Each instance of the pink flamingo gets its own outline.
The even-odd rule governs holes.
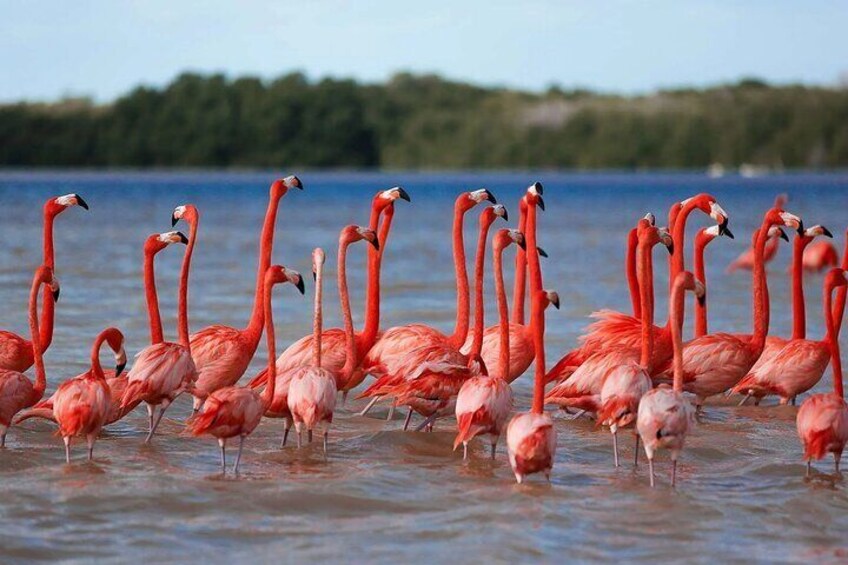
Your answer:
[[[358,355],[350,356],[348,363],[336,370],[329,369],[326,359],[335,356],[337,352],[327,349],[326,341],[334,341],[337,347],[343,347],[347,353],[348,340],[353,339],[356,346],[356,336],[353,327],[353,320],[351,312],[346,270],[346,258],[349,246],[358,241],[368,241],[375,249],[379,247],[377,236],[373,230],[360,226],[350,225],[342,229],[339,239],[338,262],[338,286],[344,321],[344,335],[347,339],[344,343],[335,342],[336,329],[322,330],[320,338],[321,352],[321,368],[335,377],[336,386],[344,382],[343,375],[350,374],[351,368],[357,361]],[[276,383],[271,401],[267,407],[264,416],[271,418],[285,418],[283,439],[279,447],[285,447],[290,429],[294,423],[289,401],[290,384],[311,368],[318,365],[291,366],[287,364],[284,372],[280,368],[280,357],[276,363]],[[267,382],[267,369],[253,380],[248,386],[255,389],[260,385],[256,383]],[[313,364],[316,345],[314,336],[308,341],[313,347]]]
[[[729,390],[745,376],[762,353],[768,331],[768,289],[762,257],[769,229],[774,225],[785,225],[804,231],[800,218],[779,208],[772,208],[765,214],[755,245],[755,262],[752,279],[752,299],[754,310],[754,331],[752,335],[736,335],[724,333],[716,333],[693,339],[683,347],[684,390],[696,394],[696,406],[700,408],[706,398]],[[667,366],[659,370],[655,380],[671,380],[671,369]]]
[[[302,428],[308,431],[310,442],[314,427],[323,427],[323,449],[326,457],[329,428],[332,423],[337,393],[335,376],[321,366],[322,302],[323,268],[325,257],[323,250],[318,248],[313,251],[313,271],[315,275],[315,297],[313,327],[313,353],[314,365],[294,375],[290,381],[287,403],[296,429],[298,449],[301,445]],[[347,346],[348,356],[355,357],[355,339],[351,330]]]
[[[626,362],[612,367],[606,374],[602,375],[598,409],[598,423],[609,427],[612,434],[615,467],[619,466],[617,431],[628,426],[636,419],[640,399],[652,388],[651,373],[651,360],[653,356],[653,332],[654,306],[652,293],[653,283],[652,248],[661,241],[662,232],[651,224],[648,218],[640,220],[637,229],[639,268],[639,279],[642,332],[642,342],[638,360],[632,357],[633,352],[626,350],[623,357],[631,357]],[[587,365],[585,362],[581,369]]]
[[[639,340],[637,348],[628,343],[620,343],[616,346],[603,348],[587,358],[565,379],[556,384],[548,393],[545,398],[546,403],[554,404],[566,410],[575,409],[592,414],[601,410],[601,395],[607,375],[616,375],[607,394],[611,394],[617,389],[616,385],[625,385],[625,381],[629,381],[632,371],[624,368],[640,363],[641,355],[646,346],[644,338]],[[649,251],[658,243],[663,243],[672,253],[674,246],[670,237],[665,230],[651,226],[648,219],[641,219],[638,228],[642,231],[639,250],[647,249]],[[648,308],[653,306],[653,286],[652,259],[645,257],[641,266],[643,271],[639,286],[644,286],[642,298],[642,318],[649,317],[653,320],[653,311],[648,312]],[[652,332],[649,351],[652,355],[651,363],[638,365],[652,371],[656,357],[654,350],[656,346],[657,336],[652,322],[650,327]],[[650,277],[643,274],[646,264],[651,270]],[[645,332],[643,320],[639,320]]]
[[[731,239],[735,239],[731,231],[726,228],[722,231],[718,225],[714,225],[709,227],[700,229],[696,235],[694,245],[693,272],[697,280],[706,286],[706,277],[704,257],[705,249],[707,245],[720,235],[724,235]],[[699,337],[708,333],[707,324],[707,305],[706,300],[702,300],[695,301],[695,328],[694,333],[695,337]]]
[[[99,360],[99,355],[102,344],[106,342],[114,352],[117,365],[115,371],[116,375],[120,374],[126,362],[126,355],[124,351],[124,336],[117,328],[109,327],[102,331],[96,338],[91,350],[91,367],[89,371],[62,383],[54,395],[53,413],[59,426],[59,433],[63,438],[65,449],[66,463],[70,464],[70,450],[72,438],[79,435],[85,435],[88,446],[88,461],[92,460],[94,444],[109,414],[111,407],[110,390],[106,382],[106,378]]]
[[[820,272],[828,268],[833,267],[839,264],[839,255],[832,243],[825,241],[820,241],[812,244],[806,249],[803,258],[803,268],[805,271]]]
[[[829,452],[834,454],[835,470],[838,476],[841,456],[848,438],[848,407],[845,403],[843,389],[841,359],[838,337],[838,331],[833,318],[831,294],[834,288],[848,285],[844,270],[835,267],[828,274],[825,281],[825,315],[827,336],[825,340],[832,345],[829,349],[832,364],[833,392],[813,395],[803,402],[797,414],[796,422],[798,435],[804,448],[804,458],[807,462],[806,477],[810,475],[812,459],[820,460]]]
[[[198,375],[192,394],[194,395],[194,413],[198,410],[206,396],[217,389],[234,385],[244,373],[254,355],[261,337],[264,322],[262,289],[264,275],[271,262],[276,219],[280,200],[292,188],[303,190],[303,185],[296,176],[289,176],[273,182],[270,189],[270,197],[260,237],[258,268],[253,308],[248,326],[242,329],[221,325],[215,325],[207,327],[190,336],[190,347]],[[175,213],[172,217],[172,225],[176,225],[180,218]],[[189,217],[185,217],[188,222],[193,220]]]
[[[221,451],[221,461],[222,473],[226,473],[226,440],[239,436],[239,448],[233,471],[237,475],[245,438],[255,430],[273,397],[276,382],[275,367],[275,334],[272,309],[272,289],[275,284],[290,282],[303,294],[304,290],[303,280],[299,273],[279,265],[273,265],[268,268],[263,279],[263,287],[260,291],[264,301],[264,312],[263,317],[268,350],[268,372],[270,377],[264,390],[260,393],[249,387],[231,386],[217,389],[208,396],[199,412],[190,419],[187,426],[188,431],[195,436],[207,434],[217,438]]]
[[[53,229],[55,218],[65,210],[73,206],[79,206],[84,209],[89,210],[87,203],[77,194],[68,194],[63,196],[55,197],[48,199],[43,206],[43,265],[55,270],[55,259],[53,235]],[[0,330],[0,368],[22,373],[29,369],[34,364],[34,343],[12,332]],[[45,289],[43,294],[41,319],[40,323],[42,354],[51,346],[53,334],[55,309],[55,299],[50,289]]]
[[[780,404],[786,404],[798,395],[811,389],[822,377],[829,362],[831,345],[829,333],[822,341],[806,339],[806,318],[803,285],[802,260],[804,249],[815,237],[821,235],[830,236],[830,232],[822,226],[814,226],[805,230],[803,235],[797,235],[794,242],[792,270],[793,329],[792,336],[788,339],[773,336],[769,336],[762,354],[750,371],[730,392],[746,394],[740,405],[753,396],[757,405],[763,397],[772,394],[780,395]],[[823,289],[823,303],[827,300],[831,290],[826,285]]]
[[[705,294],[704,287],[690,272],[684,271],[677,275],[672,285],[671,304],[673,358],[674,374],[673,387],[662,385],[646,393],[642,398],[639,405],[636,425],[638,435],[642,440],[649,463],[651,488],[655,486],[653,461],[656,450],[666,449],[670,451],[672,463],[671,482],[672,488],[676,483],[677,460],[694,419],[694,410],[683,394],[684,365],[682,340],[681,336],[684,312],[685,291],[692,291],[700,300]]]
[[[498,369],[496,376],[489,376],[485,370],[483,375],[471,378],[462,385],[457,397],[455,410],[458,431],[454,444],[454,451],[461,443],[463,447],[463,459],[467,459],[467,446],[470,440],[479,435],[489,435],[491,439],[491,455],[494,460],[497,442],[512,410],[513,402],[512,391],[505,377],[509,372],[511,352],[508,305],[504,288],[502,257],[503,250],[514,241],[520,248],[525,247],[524,235],[519,230],[500,229],[493,238],[493,264],[499,319],[500,340]]]
[[[521,413],[513,417],[508,426],[506,438],[509,460],[517,481],[520,485],[527,475],[542,472],[549,481],[556,451],[556,434],[553,421],[543,409],[545,365],[544,336],[545,329],[544,310],[556,296],[555,307],[559,307],[557,295],[543,290],[533,291],[531,283],[531,324],[535,331],[536,365],[533,400],[530,412]],[[533,256],[533,245],[529,256]]]
[[[185,235],[178,232],[150,236],[145,243],[144,262],[144,279],[152,344],[139,352],[128,377],[128,384],[121,399],[121,409],[145,401],[148,410],[149,428],[145,443],[150,442],[166,410],[179,395],[191,389],[197,376],[197,370],[192,355],[189,338],[188,319],[188,282],[191,260],[197,237],[197,226],[199,222],[199,213],[193,205],[180,206],[175,213],[189,222],[191,230],[180,273],[178,308],[178,325],[179,343],[164,341],[154,274],[154,256],[171,243],[186,243]],[[155,409],[158,405],[159,413],[154,422]]]
[[[512,321],[509,325],[510,343],[511,351],[509,368],[506,374],[500,374],[500,325],[494,325],[485,329],[481,355],[487,367],[492,368],[498,371],[498,376],[510,383],[523,374],[531,364],[534,357],[533,330],[529,325],[525,325],[523,321],[523,306],[524,292],[522,289],[514,298],[522,310],[521,319]],[[543,210],[545,205],[541,198],[542,190],[542,184],[537,182],[527,188],[527,193],[521,198],[519,207],[525,211],[525,216],[530,205]],[[523,264],[518,267],[521,274],[516,270],[516,290],[519,286],[526,287],[524,280],[524,273],[526,269],[526,257]],[[470,331],[460,352],[467,353],[471,351],[475,332]],[[526,219],[520,220],[519,225],[523,223],[526,229],[537,230],[536,217],[534,213],[532,225]],[[537,249],[537,253],[542,257],[547,257],[543,249]],[[518,253],[526,253],[519,248]],[[533,204],[528,204],[529,199]]]
[[[53,296],[58,297],[59,289],[58,281],[54,278],[52,267],[42,266],[35,271],[29,299],[29,320],[36,371],[35,382],[30,381],[22,372],[5,369],[0,369],[0,448],[5,447],[5,440],[8,429],[12,424],[13,419],[18,412],[35,404],[42,398],[46,387],[46,376],[43,358],[43,353],[37,308],[38,294],[42,285],[49,287]]]
[[[484,209],[481,214],[475,268],[475,341],[469,354],[463,354],[458,348],[447,341],[428,343],[424,341],[406,355],[396,372],[380,377],[357,398],[392,396],[396,397],[395,406],[408,405],[410,409],[404,428],[408,425],[412,411],[417,411],[430,421],[443,414],[465,380],[478,374],[483,331],[483,301],[482,284],[486,243],[488,231],[495,219],[501,217],[506,220],[508,216],[505,208],[501,204]]]
[[[336,376],[338,387],[343,393],[343,399],[347,392],[362,382],[365,374],[361,367],[363,357],[376,341],[379,333],[380,303],[380,273],[382,258],[394,213],[394,202],[399,199],[410,201],[410,197],[402,187],[394,187],[377,193],[372,201],[371,216],[368,231],[361,231],[361,235],[365,235],[374,248],[369,250],[368,263],[368,276],[364,326],[362,331],[356,334],[357,356],[347,367],[345,330],[341,328],[333,328],[322,331],[322,367]],[[312,364],[312,341],[314,336],[310,334],[300,339],[287,348],[279,357],[276,364],[278,377],[277,396],[283,402],[273,401],[271,411],[288,414],[285,398],[281,393],[287,396],[288,386],[293,372],[300,371]],[[264,369],[250,381],[249,386],[256,388],[266,383],[267,374]]]
[[[591,355],[604,349],[625,345],[635,350],[640,349],[641,337],[641,324],[637,318],[609,310],[602,310],[591,315],[597,320],[587,328],[588,332],[580,338],[581,345],[567,354],[547,373],[547,382],[565,380]],[[669,215],[674,224],[669,227],[672,231],[673,249],[669,268],[671,281],[684,269],[685,226],[691,211],[699,210],[716,220],[722,232],[727,227],[728,217],[712,195],[703,193],[672,205]],[[672,354],[670,339],[670,324],[668,320],[664,327],[654,326],[654,354],[653,365],[656,369],[669,360]]]
[[[426,344],[435,345],[444,343],[458,349],[464,343],[469,330],[469,286],[463,237],[464,216],[473,207],[486,200],[496,204],[495,196],[485,188],[460,194],[455,201],[453,223],[453,253],[456,278],[457,298],[456,319],[454,332],[449,336],[436,329],[424,324],[411,324],[393,327],[385,331],[368,351],[363,361],[363,372],[378,377],[394,374],[403,369],[406,355],[412,350]]]
[[[752,270],[754,266],[754,243],[752,242],[751,246],[740,254],[737,258],[728,265],[726,272],[730,273],[739,269]],[[764,264],[770,262],[776,255],[779,243],[777,239],[779,233],[770,231],[764,252],[763,259]],[[787,194],[780,194],[775,197],[773,208],[783,208],[788,200]]]

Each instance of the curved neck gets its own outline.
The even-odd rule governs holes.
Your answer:
[[[378,233],[379,251],[368,245],[368,260],[367,285],[364,324],[361,338],[363,351],[369,350],[376,341],[379,330],[380,318],[380,287],[381,267],[387,239],[389,234],[394,212],[394,205],[392,204],[379,211],[372,209],[369,228]]]
[[[669,291],[671,291],[673,283],[677,275],[684,270],[685,266],[684,257],[685,231],[686,224],[689,214],[698,206],[693,202],[689,202],[682,206],[676,203],[672,206],[678,210],[671,209],[669,213],[669,219],[673,221],[672,233],[673,251],[669,263]],[[671,309],[669,309],[666,326],[668,328],[672,325],[671,314]]]
[[[525,315],[526,277],[527,263],[526,252],[523,248],[518,247],[515,258],[512,323],[524,325]],[[522,233],[526,233],[527,223],[527,203],[523,196],[519,202],[519,219],[518,228]]]
[[[40,398],[43,394],[46,388],[46,376],[45,367],[43,361],[43,347],[39,330],[38,311],[38,296],[41,285],[44,285],[47,292],[51,292],[49,286],[37,279],[32,284],[29,301],[29,321],[36,375],[33,393]]]
[[[190,238],[185,250],[180,273],[178,296],[178,336],[180,344],[186,348],[191,354],[188,314],[188,286],[190,267],[194,248],[196,241],[199,218],[195,218],[192,222],[190,228]]]
[[[752,275],[753,335],[750,343],[755,352],[761,352],[764,347],[769,324],[769,301],[763,256],[765,243],[770,224],[765,220],[759,231],[755,237],[754,256]]]
[[[481,218],[479,235],[475,259],[474,279],[475,293],[475,304],[474,308],[475,314],[472,346],[470,351],[470,355],[480,355],[482,348],[484,329],[484,290],[483,292],[484,278],[485,254],[488,231],[492,223],[493,218],[486,218],[487,214],[484,214]]]
[[[653,338],[654,304],[653,291],[653,278],[652,247],[647,244],[639,244],[639,278],[638,285],[641,290],[642,315],[641,320],[641,335],[642,339],[641,348],[640,364],[648,374],[652,374]]]
[[[275,196],[273,188],[272,190],[261,233],[258,264],[253,307],[250,320],[248,326],[241,331],[252,345],[254,349],[258,346],[264,323],[263,289],[264,275],[270,265],[273,247],[273,243],[277,213],[281,196]]]
[[[323,277],[323,263],[316,264],[315,290],[313,318],[313,366],[321,368],[322,336],[322,321]]]
[[[145,251],[144,256],[144,282],[145,292],[148,314],[151,344],[157,344],[164,342],[163,332],[156,287],[154,268],[155,253]]]
[[[42,352],[49,348],[52,342],[54,327],[55,305],[54,299],[51,291],[49,287],[45,287],[43,291],[41,320],[40,327],[40,333]],[[55,271],[55,265],[53,233],[55,214],[49,211],[45,205],[43,224],[43,264],[49,267]]]
[[[673,351],[673,389],[679,393],[683,393],[683,354],[682,333],[685,291],[683,285],[676,285],[672,288],[671,299],[671,335]]]
[[[813,239],[806,236],[796,235],[793,246],[792,267],[792,302],[793,322],[792,339],[805,339],[806,335],[806,323],[805,302],[803,286],[803,257],[804,251],[807,246]]]
[[[268,358],[266,385],[261,394],[261,400],[266,406],[270,404],[274,396],[276,385],[276,349],[275,330],[273,320],[272,298],[273,286],[272,282],[265,282],[263,277],[263,287],[261,291],[263,296],[263,316],[265,324],[265,330],[267,342]]]
[[[91,374],[97,379],[105,382],[105,377],[99,358],[100,350],[106,338],[106,332],[104,331],[99,334],[92,345],[90,363],[91,361]]]
[[[509,316],[508,305],[505,290],[503,271],[503,246],[495,245],[493,249],[493,264],[497,305],[499,317],[499,369],[497,373],[501,379],[508,379],[510,364],[509,321]]]
[[[827,327],[827,333],[826,340],[830,346],[834,392],[840,398],[844,397],[843,388],[841,362],[841,357],[838,336],[839,329],[835,324],[832,306],[832,289],[826,287],[824,298],[824,315]]]
[[[344,239],[339,242],[337,273],[337,283],[339,291],[339,295],[342,311],[345,335],[345,342],[346,356],[345,363],[340,374],[342,383],[346,383],[352,374],[358,362],[357,355],[354,328],[350,305],[350,299],[348,289],[346,273],[346,255],[350,242]]]
[[[465,211],[462,207],[461,201],[468,197],[464,194],[457,199],[454,210],[453,227],[453,251],[457,293],[456,304],[456,318],[454,332],[450,339],[450,343],[457,347],[464,343],[469,329],[469,313],[470,309],[469,298],[469,284],[466,266],[463,232]]]
[[[634,228],[628,232],[625,262],[625,270],[631,301],[633,312],[633,316],[638,319],[642,314],[642,305],[637,270],[637,247],[638,239],[637,230]]]
[[[545,358],[544,339],[545,325],[543,305],[539,299],[532,300],[532,311],[531,311],[535,352],[535,370],[534,391],[531,412],[538,414],[542,414],[544,409],[545,381]],[[535,247],[531,247],[528,255],[532,258]]]
[[[695,278],[702,283],[706,288],[706,279],[704,257],[705,249],[710,240],[708,236],[699,233],[695,240],[693,263],[693,270]],[[707,305],[705,299],[702,305],[700,301],[695,300],[695,316],[694,337],[702,337],[708,333]]]

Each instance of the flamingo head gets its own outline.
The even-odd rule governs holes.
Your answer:
[[[778,238],[788,242],[789,238],[783,229],[779,226],[771,226],[767,233],[767,239],[773,239]]]
[[[55,274],[52,268],[46,265],[42,265],[36,269],[34,277],[34,285],[39,285],[43,284],[48,286],[51,290],[54,302],[58,302],[60,291],[59,279],[55,277]]]
[[[127,356],[124,347],[125,338],[121,331],[114,327],[110,327],[104,330],[102,334],[106,342],[113,351],[116,363],[115,368],[115,377],[120,376],[127,364]]]
[[[326,258],[323,249],[319,248],[314,248],[312,255],[312,264],[313,280],[317,280],[317,274],[321,268],[324,264]]]
[[[177,231],[172,231],[149,235],[145,243],[144,250],[145,254],[153,255],[164,249],[171,244],[177,243],[188,244],[188,238],[181,232]]]
[[[764,221],[766,223],[770,226],[783,226],[795,229],[799,235],[804,235],[804,227],[802,219],[798,216],[782,209],[781,208],[773,207],[766,213]]]
[[[656,219],[653,213],[648,212],[643,218],[643,219],[648,221],[651,226],[655,226],[656,224]]]
[[[272,183],[270,191],[272,198],[277,199],[281,198],[291,189],[303,190],[303,185],[299,178],[293,174],[289,176],[276,180]]]
[[[674,280],[673,286],[673,290],[679,288],[683,291],[692,291],[698,301],[701,305],[705,304],[706,298],[706,290],[704,284],[695,278],[694,274],[692,272],[683,270],[679,273]]]
[[[172,228],[177,224],[179,220],[183,219],[190,224],[188,225],[194,226],[199,218],[199,213],[197,209],[194,205],[189,204],[185,205],[177,206],[172,213],[171,222]]]
[[[396,186],[389,189],[379,191],[375,196],[372,203],[373,210],[377,212],[382,212],[382,210],[392,205],[398,199],[406,200],[407,202],[411,202],[411,199],[407,192],[400,186]]]
[[[493,239],[493,247],[496,253],[500,252],[512,243],[514,243],[522,249],[526,250],[526,241],[523,232],[516,229],[510,229],[504,228],[497,231]]]
[[[727,228],[729,217],[718,203],[714,196],[706,193],[702,193],[680,202],[680,210],[687,209],[691,210],[697,208],[712,218],[718,225],[721,233]],[[674,225],[671,221],[669,225]],[[670,211],[670,219],[672,214]]]
[[[47,215],[56,216],[68,208],[74,206],[78,206],[88,211],[89,206],[79,194],[75,193],[68,194],[48,199],[44,206],[44,210]]]
[[[833,237],[832,233],[825,227],[821,225],[815,225],[805,229],[804,232],[804,236],[811,239],[818,236],[822,236],[826,237],[831,238]]]
[[[543,190],[543,186],[539,181],[535,182],[527,188],[524,198],[528,206],[535,206],[544,211],[545,207],[544,201],[542,198]]]
[[[480,219],[480,224],[482,228],[487,229],[499,217],[508,221],[508,214],[505,207],[501,204],[497,204],[486,208],[481,212]]]
[[[657,244],[661,243],[667,247],[669,253],[672,254],[674,247],[672,238],[667,229],[655,226],[651,223],[651,219],[646,216],[640,220],[637,225],[637,235],[639,243],[644,249],[650,249]]]
[[[266,288],[269,288],[276,284],[285,283],[290,283],[294,285],[302,295],[305,293],[305,286],[302,277],[299,272],[285,267],[281,265],[270,265],[266,271],[264,280]]]
[[[378,237],[375,231],[367,227],[354,225],[349,225],[342,229],[340,236],[340,244],[348,244],[359,241],[366,241],[372,245],[375,250],[379,250],[379,244]]]
[[[497,200],[493,194],[487,188],[483,188],[463,193],[457,198],[456,207],[460,212],[466,212],[478,204],[484,201],[488,201],[493,204],[497,204]]]
[[[543,289],[540,291],[543,295],[542,301],[543,299],[544,308],[547,308],[548,305],[553,305],[556,309],[560,309],[560,300],[559,296],[557,292],[552,290]]]

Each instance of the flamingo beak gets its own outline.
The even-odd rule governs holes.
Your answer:
[[[543,199],[541,196],[537,196],[537,204],[539,208],[543,211],[545,211],[545,204]]]
[[[180,218],[177,218],[175,214],[172,214],[171,223],[171,227],[173,227],[178,223],[179,219]]]
[[[375,238],[368,240],[368,241],[373,247],[376,251],[380,251],[380,247],[379,242],[377,237],[373,237]]]
[[[821,226],[822,231],[822,235],[829,238],[833,238],[833,237],[832,233],[826,228],[827,227]]]
[[[727,228],[726,224],[725,222],[725,226],[722,228],[721,226],[719,227],[720,235],[724,235],[730,239],[735,239],[735,238],[732,232]]]
[[[124,362],[116,365],[115,372],[115,377],[117,377],[121,375],[126,366],[126,362]]]
[[[560,308],[560,301],[558,296],[554,296],[551,301],[551,302],[558,311]]]
[[[79,194],[75,194],[76,202],[77,200],[77,205],[86,210],[90,210],[88,205],[85,201]]]
[[[706,293],[702,294],[697,297],[698,303],[702,308],[705,305],[706,301]]]
[[[54,303],[58,302],[59,300],[60,292],[60,288],[57,287],[56,289],[52,291],[52,295]]]
[[[179,237],[179,243],[186,244],[186,246],[189,242],[188,238],[181,232],[176,232]]]
[[[406,202],[411,202],[411,199],[408,193],[401,187],[397,187],[398,194],[399,198],[408,201]]]
[[[542,248],[537,246],[537,248],[536,249],[539,256],[544,258],[548,258],[549,256],[546,251]]]
[[[294,283],[296,287],[303,296],[305,293],[305,286],[302,277],[299,277],[297,283]]]
[[[542,195],[544,190],[543,187],[542,182],[541,184],[539,181],[535,181],[532,186],[538,195]]]
[[[788,236],[785,231],[779,228],[779,237],[785,241],[788,242],[790,241]]]

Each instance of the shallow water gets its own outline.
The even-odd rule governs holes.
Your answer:
[[[337,413],[326,462],[317,443],[302,450],[278,448],[282,422],[266,420],[246,444],[240,479],[220,477],[215,441],[182,436],[190,400],[176,402],[151,448],[142,446],[147,417],[142,408],[111,427],[97,443],[94,463],[86,463],[81,445],[69,467],[52,426],[31,421],[9,432],[7,447],[0,455],[0,562],[52,558],[121,561],[142,557],[168,561],[248,559],[300,561],[308,558],[384,562],[411,559],[480,561],[581,560],[745,560],[790,562],[844,558],[848,507],[845,482],[831,477],[832,462],[822,462],[815,480],[805,481],[792,407],[737,407],[723,401],[709,405],[684,454],[676,491],[668,488],[668,461],[659,461],[659,488],[649,489],[646,467],[632,468],[632,435],[622,440],[623,467],[613,468],[610,436],[587,420],[573,421],[557,415],[558,453],[551,484],[535,477],[526,485],[516,486],[502,444],[493,463],[483,445],[474,443],[468,463],[451,450],[453,423],[440,422],[434,434],[400,432],[401,415],[385,424],[383,408],[364,418],[354,415],[364,402],[352,401]],[[544,182],[547,211],[540,215],[540,242],[551,257],[543,263],[546,286],[559,291],[564,309],[548,311],[547,358],[551,366],[575,340],[589,312],[603,306],[626,310],[630,305],[621,273],[625,230],[648,210],[664,219],[669,203],[705,190],[715,194],[729,214],[736,241],[716,240],[707,251],[711,330],[750,330],[750,275],[723,275],[723,268],[742,248],[777,192],[790,193],[787,209],[802,215],[808,225],[822,222],[836,234],[841,249],[848,192],[848,175],[791,175],[753,179],[708,179],[698,174],[541,174],[428,174],[302,173],[306,192],[290,192],[281,204],[274,259],[308,274],[311,248],[320,244],[333,256],[339,229],[347,223],[367,223],[370,198],[379,189],[402,183],[414,202],[399,202],[383,271],[383,327],[418,320],[447,329],[452,325],[454,300],[449,238],[453,197],[460,191],[487,185],[517,218],[517,198],[532,179]],[[32,271],[40,260],[41,205],[47,196],[79,191],[92,208],[67,210],[56,222],[57,271],[62,283],[54,342],[47,355],[48,395],[60,381],[85,370],[91,339],[107,324],[124,329],[131,356],[149,339],[141,281],[141,245],[148,233],[169,230],[172,207],[191,201],[203,215],[191,281],[190,315],[194,330],[212,323],[245,325],[251,306],[258,235],[273,174],[55,173],[0,174],[0,294],[3,304],[0,327],[25,333],[25,308]],[[311,299],[280,291],[275,296],[278,350],[309,331]],[[770,265],[773,334],[789,335],[788,245]],[[174,337],[178,250],[165,250],[157,260],[160,300],[168,335]],[[364,249],[353,247],[348,265],[357,322],[362,320]],[[822,336],[820,275],[806,277],[809,334]],[[325,292],[327,327],[340,323],[334,285]],[[515,382],[518,408],[529,406],[530,373]],[[689,240],[710,219],[694,213],[689,220]],[[470,261],[477,214],[471,213],[466,229]],[[248,375],[266,363],[263,342]],[[665,298],[659,292],[657,319],[665,318]],[[656,289],[665,289],[664,269],[658,269]],[[334,261],[328,261],[328,280],[334,277]]]

